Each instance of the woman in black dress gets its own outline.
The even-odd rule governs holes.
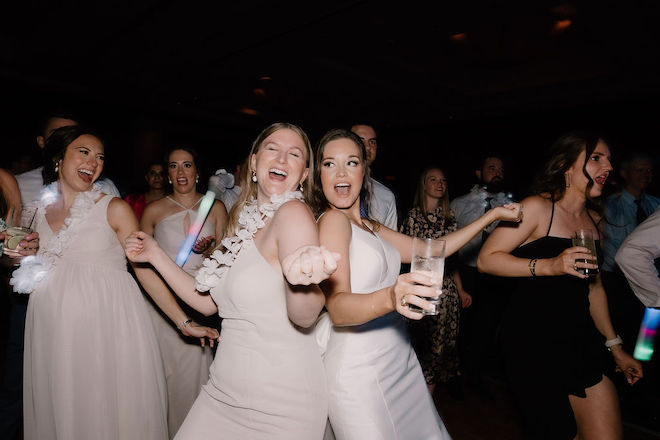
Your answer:
[[[642,365],[624,352],[610,320],[606,297],[599,274],[593,279],[581,274],[577,269],[598,267],[579,261],[591,257],[587,248],[572,246],[571,234],[578,229],[593,229],[595,238],[599,236],[599,225],[603,219],[596,200],[602,193],[605,182],[612,169],[609,148],[603,140],[585,133],[573,132],[559,138],[552,147],[552,156],[538,176],[533,195],[524,200],[524,220],[516,227],[500,227],[492,233],[479,254],[478,269],[497,276],[519,277],[518,286],[512,297],[502,328],[502,337],[510,381],[519,400],[526,438],[543,439],[601,439],[622,439],[621,421],[614,383],[604,374],[607,368],[604,342],[609,348],[619,371],[624,373],[629,383],[633,384],[642,377]]]

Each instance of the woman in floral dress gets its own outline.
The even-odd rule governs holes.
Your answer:
[[[420,361],[430,392],[433,393],[436,382],[447,382],[454,397],[460,397],[460,389],[457,381],[459,365],[457,346],[459,326],[459,311],[461,307],[469,307],[472,300],[470,295],[463,290],[458,272],[449,259],[443,283],[439,314],[413,323],[411,327],[412,341]],[[438,239],[456,230],[457,224],[454,214],[450,209],[446,178],[444,172],[438,168],[428,168],[421,175],[414,199],[414,206],[402,223],[400,231],[405,234],[416,237]]]

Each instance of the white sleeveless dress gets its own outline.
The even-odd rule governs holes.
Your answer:
[[[210,371],[210,379],[202,390],[176,436],[176,440],[222,439],[243,440],[321,440],[327,419],[327,393],[323,366],[312,331],[298,328],[288,319],[285,290],[287,282],[280,271],[276,270],[267,262],[254,243],[242,250],[217,287],[212,288],[211,294],[223,319],[221,337]]]
[[[57,440],[80,439],[118,440],[130,439],[149,440],[167,440],[167,396],[161,356],[144,299],[136,283],[127,270],[125,254],[116,234],[107,222],[107,207],[112,197],[106,195],[91,208],[83,222],[76,227],[74,236],[50,270],[47,276],[30,295],[25,330],[24,373],[24,427],[26,440]],[[39,209],[35,221],[35,229],[40,235],[41,242],[46,243],[54,234],[46,220],[43,210]]]
[[[208,380],[210,366],[213,359],[213,352],[209,345],[201,347],[199,339],[184,337],[167,316],[163,314],[153,302],[149,301],[149,308],[163,359],[168,395],[168,423],[170,439],[174,437],[203,386]],[[191,209],[187,209],[169,197],[168,199],[184,209],[161,220],[154,226],[154,238],[169,257],[174,260],[197,213],[194,209],[199,201]],[[194,276],[203,261],[203,255],[191,252],[183,267],[185,271]],[[211,322],[177,298],[178,302],[189,317],[202,325],[215,325]],[[205,221],[198,238],[215,235],[215,229],[211,222]],[[214,317],[216,326],[218,318]]]
[[[340,440],[445,440],[450,438],[437,412],[427,387],[416,355],[411,346],[405,320],[400,314],[393,312],[361,325],[344,327],[331,327],[324,357],[329,393],[329,418],[335,437]],[[394,247],[375,233],[370,233],[351,223],[352,237],[349,250],[351,286],[354,293],[369,293],[394,284],[399,274],[400,266],[400,255]],[[322,335],[332,324],[325,313],[317,326],[317,332]]]

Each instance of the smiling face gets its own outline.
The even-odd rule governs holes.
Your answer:
[[[444,174],[441,170],[437,169],[433,169],[427,172],[424,182],[424,190],[425,196],[431,198],[438,199],[442,198],[445,194],[447,189],[447,181]]]
[[[99,177],[103,169],[105,156],[104,153],[104,147],[100,140],[93,135],[85,134],[80,136],[68,145],[62,159],[59,164],[58,178],[62,184],[77,192],[81,192],[90,190],[93,184]]]
[[[598,197],[602,194],[605,183],[610,173],[613,169],[610,162],[610,151],[608,146],[601,140],[599,140],[593,152],[592,152],[585,165],[586,150],[583,150],[571,167],[566,173],[567,177],[567,182],[570,181],[570,189],[578,191],[584,194],[589,183],[589,179],[583,174],[583,165],[593,184],[589,192],[589,196],[593,198]]]
[[[168,157],[168,176],[175,193],[185,194],[196,191],[196,181],[198,174],[196,166],[192,154],[184,150],[173,150]]]
[[[257,199],[259,203],[269,203],[271,196],[281,194],[287,191],[295,191],[306,178],[309,172],[307,165],[308,153],[306,143],[299,134],[287,128],[277,130],[265,138],[259,147],[256,153],[251,156],[250,163],[251,170],[257,175]]]
[[[338,209],[349,209],[357,206],[359,210],[359,198],[363,182],[365,170],[365,165],[362,160],[360,148],[350,139],[341,138],[329,142],[324,146],[320,172],[321,183],[324,195],[331,207]]]

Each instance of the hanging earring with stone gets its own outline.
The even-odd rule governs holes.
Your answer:
[[[171,178],[168,177],[168,181],[171,186],[172,183]]]
[[[257,177],[255,171],[252,170],[252,181],[256,183],[257,181]]]
[[[199,181],[199,174],[196,178],[195,183],[198,183]]]
[[[55,165],[54,170],[55,173],[58,173],[59,169],[59,163],[58,161]]]
[[[571,179],[570,174],[566,174],[565,177],[566,175],[566,188],[570,188],[571,184]]]
[[[299,187],[299,191],[302,192],[304,191],[303,183],[301,182],[300,181]]]

